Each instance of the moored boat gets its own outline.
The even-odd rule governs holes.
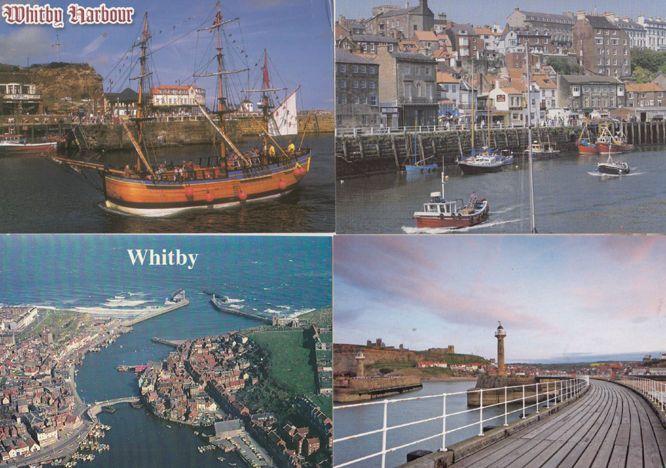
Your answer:
[[[582,128],[581,132],[577,141],[577,146],[579,154],[584,155],[589,155],[598,154],[599,151],[595,142],[592,137],[586,122]]]
[[[525,149],[523,153],[527,156],[530,152],[531,149],[532,155],[535,159],[546,159],[556,157],[560,155],[560,151],[550,144],[542,144],[536,141],[534,141],[529,148]]]
[[[445,178],[444,173],[442,173],[441,188],[441,192],[434,192],[430,194],[430,200],[424,203],[422,211],[414,212],[413,217],[418,228],[445,228],[456,229],[474,226],[484,222],[488,219],[489,213],[489,205],[487,199],[480,199],[473,193],[467,203],[464,203],[462,199],[449,201],[445,199],[444,192]]]
[[[0,140],[0,156],[5,155],[14,155],[41,154],[54,152],[57,148],[57,142],[29,142],[26,138],[15,136],[17,137],[10,137]]]
[[[464,174],[475,174],[497,172],[501,171],[504,166],[513,162],[513,156],[511,156],[510,162],[507,163],[507,159],[494,153],[487,151],[482,152],[464,159],[458,162],[458,165]]]

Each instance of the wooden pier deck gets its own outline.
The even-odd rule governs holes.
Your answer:
[[[652,408],[638,395],[625,387],[609,382],[592,380],[590,390],[577,402],[539,424],[531,426],[454,463],[453,467],[582,467],[623,467],[663,468],[666,464],[666,432]]]

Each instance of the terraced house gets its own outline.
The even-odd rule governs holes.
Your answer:
[[[379,66],[367,56],[353,53],[344,49],[337,48],[336,53],[336,119],[338,128],[348,127],[377,126],[381,122],[378,101],[379,73]]]
[[[641,108],[649,107],[651,108],[664,106],[664,95],[665,91],[663,87],[656,83],[626,83],[626,107]]]
[[[580,65],[589,72],[612,77],[626,77],[631,75],[631,64],[629,36],[624,30],[604,16],[589,15],[584,13],[579,13],[574,28],[574,49]]]

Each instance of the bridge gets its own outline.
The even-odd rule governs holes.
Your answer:
[[[130,396],[128,397],[124,397],[96,402],[90,405],[87,412],[91,420],[95,421],[98,415],[104,407],[108,407],[124,403],[136,403],[140,402],[140,398],[136,396]]]
[[[378,401],[335,407],[336,414],[357,408],[355,423],[361,428],[341,426],[342,418],[338,417],[334,453],[334,467],[355,466],[401,466],[413,468],[475,467],[627,467],[662,468],[666,465],[666,383],[643,379],[631,379],[615,382],[579,378],[492,389],[474,389],[462,392]],[[459,401],[475,392],[481,393],[481,407],[471,409]],[[485,403],[484,394],[505,395]]]

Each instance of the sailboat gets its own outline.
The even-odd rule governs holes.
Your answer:
[[[503,166],[512,164],[513,160],[513,155],[509,154],[505,155],[499,155],[496,151],[489,147],[491,135],[491,121],[488,125],[488,132],[487,145],[478,150],[475,147],[476,105],[476,97],[472,86],[472,113],[471,132],[470,137],[471,141],[470,155],[458,161],[458,165],[464,174],[478,174],[483,173],[498,172],[502,170]],[[474,74],[474,64],[472,60],[472,77]],[[488,114],[490,117],[490,110]]]
[[[224,25],[236,20],[224,20],[219,1],[212,26],[201,31],[213,33],[215,43],[217,71],[203,76],[214,76],[216,80],[216,95],[215,118],[201,104],[197,105],[205,119],[219,137],[215,164],[203,165],[190,162],[178,167],[154,166],[148,156],[148,148],[144,134],[144,122],[150,119],[146,107],[144,86],[150,73],[147,67],[148,50],[151,35],[148,24],[148,14],[144,15],[142,33],[137,45],[140,49],[140,75],[135,78],[138,82],[137,109],[133,132],[126,123],[122,125],[137,155],[136,163],[131,168],[129,164],[122,169],[110,167],[100,163],[75,160],[61,157],[52,157],[54,161],[75,168],[86,168],[98,171],[103,181],[104,205],[108,210],[143,217],[164,217],[195,210],[217,210],[247,203],[273,199],[290,193],[310,171],[311,151],[303,145],[302,136],[298,149],[292,142],[285,150],[275,138],[298,133],[297,110],[297,88],[278,105],[274,105],[270,94],[276,90],[271,88],[268,70],[268,55],[264,51],[263,88],[255,91],[260,92],[263,128],[261,136],[262,148],[243,153],[227,133],[226,115],[232,112],[225,94],[225,76],[237,72],[225,70],[222,38]]]
[[[420,157],[417,154],[417,137],[414,133],[411,143],[411,159],[409,163],[404,165],[404,168],[407,174],[411,174],[426,173],[435,171],[438,167],[436,163],[428,163],[426,159],[422,153]]]

